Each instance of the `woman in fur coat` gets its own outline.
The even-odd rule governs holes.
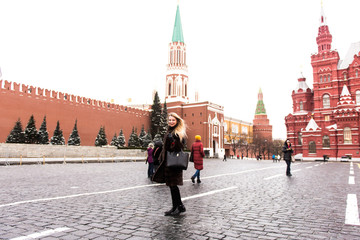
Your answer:
[[[167,152],[179,152],[184,149],[186,134],[186,126],[184,120],[180,116],[175,113],[168,113],[168,129],[163,141],[164,143],[162,151],[160,155],[160,164],[158,168],[153,177],[153,181],[160,183],[165,183],[170,189],[172,201],[172,208],[168,211],[164,212],[165,216],[174,216],[178,215],[182,212],[186,211],[185,207],[182,202],[180,192],[178,185],[183,185],[183,174],[182,170],[175,169],[171,169],[166,166],[166,160]]]

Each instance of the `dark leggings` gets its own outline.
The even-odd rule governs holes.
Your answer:
[[[176,207],[182,205],[182,203],[180,193],[178,186],[169,186],[170,188],[172,200],[173,207]]]
[[[291,168],[290,170],[291,160],[285,160],[285,161],[287,165],[286,174],[289,175],[291,174]]]

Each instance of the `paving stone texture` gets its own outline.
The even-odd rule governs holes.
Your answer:
[[[164,216],[163,212],[171,209],[171,200],[169,188],[163,185],[152,183],[147,177],[147,166],[142,162],[34,165],[12,166],[0,166],[0,239],[11,239],[60,228],[68,228],[67,230],[40,237],[40,239],[167,239],[230,239],[360,239],[360,226],[345,224],[346,201],[348,194],[357,194],[359,199],[360,169],[358,164],[354,163],[355,184],[348,184],[350,163],[330,162],[297,162],[292,165],[293,177],[285,176],[285,162],[275,163],[271,161],[239,160],[230,159],[225,162],[219,159],[205,159],[204,169],[201,173],[202,183],[191,183],[190,178],[195,171],[190,163],[188,171],[184,171],[184,185],[179,188],[187,211],[178,217]]]

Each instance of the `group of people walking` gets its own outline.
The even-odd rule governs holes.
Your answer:
[[[186,211],[186,209],[181,199],[179,185],[183,185],[183,170],[179,169],[170,168],[166,166],[167,156],[167,152],[179,152],[184,150],[185,143],[187,135],[186,134],[186,127],[185,122],[177,113],[168,113],[168,129],[162,142],[156,142],[154,146],[151,142],[147,150],[148,154],[146,162],[144,162],[149,164],[148,169],[148,177],[154,181],[160,183],[164,183],[169,187],[172,201],[172,208],[164,213],[165,216],[176,216]],[[205,155],[204,152],[200,134],[195,136],[195,141],[191,147],[191,153],[194,164],[195,172],[191,179],[192,183],[201,183],[200,176],[200,171],[203,170],[203,159]],[[286,174],[287,176],[291,176],[290,168],[291,160],[291,156],[293,152],[291,145],[290,140],[285,141],[282,151],[284,154],[284,159],[287,165]]]

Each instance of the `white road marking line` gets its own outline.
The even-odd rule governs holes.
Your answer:
[[[306,169],[309,169],[314,167],[312,166],[308,166],[310,167],[306,167]]]
[[[220,174],[206,177],[202,177],[202,179],[207,179],[219,177],[226,176],[235,175],[239,174],[252,172],[264,170],[268,169],[279,168],[283,168],[283,166],[274,166],[276,167],[271,167],[255,169],[251,169],[238,172],[230,173]],[[190,181],[189,179],[188,181]]]
[[[235,186],[227,188],[216,190],[215,190],[208,192],[194,195],[187,197],[182,198],[182,202],[183,201],[191,199],[205,196],[221,192],[231,190],[236,188],[238,187]]]
[[[347,203],[345,220],[345,224],[354,225],[360,225],[358,208],[357,199],[357,198],[356,194],[348,194],[347,199]]]
[[[4,204],[0,205],[0,208],[4,207],[17,205],[27,203],[31,203],[45,201],[55,200],[62,199],[73,198],[77,197],[94,195],[110,193],[118,192],[123,191],[130,190],[147,187],[154,186],[165,185],[163,184],[149,184],[147,185],[142,185],[131,187],[130,187],[119,189],[104,191],[94,192],[77,194],[73,195],[62,196],[50,198],[37,199],[22,201],[12,203]]]
[[[353,176],[349,176],[349,179],[348,184],[355,184],[355,177]]]
[[[277,177],[284,176],[286,175],[284,174],[278,174],[276,175],[271,176],[269,177],[263,179],[265,180],[269,180]]]
[[[278,177],[285,176],[285,174],[276,174],[278,175],[274,175],[263,179],[264,180],[268,180]],[[300,169],[296,169],[298,170],[294,170],[291,172],[298,172],[302,170]]]
[[[34,239],[47,236],[52,234],[61,232],[69,230],[71,228],[64,227],[62,228],[58,228],[41,232],[32,234],[25,236],[9,239],[12,240],[27,240]]]
[[[350,167],[353,167],[353,162],[350,162]]]
[[[316,167],[320,165],[318,164],[317,164],[313,166],[315,166]]]
[[[354,170],[350,170],[350,175],[354,175]]]

